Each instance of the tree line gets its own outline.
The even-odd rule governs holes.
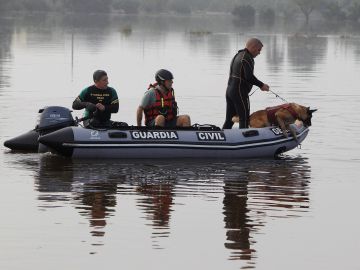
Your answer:
[[[321,17],[326,20],[336,22],[348,20],[359,22],[360,16],[360,0],[269,0],[265,1],[261,0],[224,0],[220,1],[216,0],[0,0],[0,12],[47,12],[86,13],[107,13],[111,12],[128,14],[149,13],[154,14],[168,12],[183,14],[188,14],[200,12],[213,12],[232,13],[235,18],[242,20],[251,20],[258,16],[259,18],[271,21],[276,17],[282,17],[286,19],[292,19],[299,14],[303,15],[305,21],[308,22],[311,16],[316,17]]]

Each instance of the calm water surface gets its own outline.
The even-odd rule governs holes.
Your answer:
[[[358,254],[360,249],[359,184],[359,114],[360,34],[346,28],[329,31],[318,24],[305,34],[298,26],[285,24],[245,26],[234,25],[231,19],[217,16],[181,18],[125,17],[111,18],[104,16],[77,18],[50,16],[19,17],[0,19],[0,162],[0,202],[1,208],[0,237],[0,269],[94,269],[112,265],[127,269],[360,269]],[[255,74],[285,99],[320,109],[314,116],[311,131],[300,149],[295,149],[279,160],[70,160],[50,155],[11,153],[2,146],[3,141],[33,128],[39,108],[48,105],[71,106],[72,101],[85,86],[90,85],[92,71],[100,68],[108,71],[111,85],[118,90],[121,110],[113,119],[135,124],[136,108],[148,84],[153,82],[153,74],[160,68],[168,68],[175,74],[174,86],[181,113],[191,114],[193,123],[223,124],[225,111],[224,95],[230,60],[248,37],[256,35],[262,39],[265,46],[256,60]],[[251,97],[252,111],[283,103],[279,98],[258,90]]]

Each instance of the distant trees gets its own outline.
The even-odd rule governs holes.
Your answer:
[[[170,4],[170,10],[172,10],[176,12],[176,13],[183,14],[190,14],[191,12],[191,6],[187,3],[183,1],[172,1]]]
[[[156,13],[166,11],[169,0],[145,0],[142,4],[141,6],[142,8],[145,12]]]
[[[23,3],[25,9],[29,11],[50,11],[51,9],[52,3],[48,0],[40,0],[36,1],[30,0],[24,0]]]
[[[360,0],[293,0],[295,4],[303,14],[305,17],[306,24],[308,24],[310,15],[313,11],[317,10],[326,21],[339,22],[347,20],[358,22],[360,15]]]
[[[140,2],[137,0],[114,0],[112,6],[115,10],[118,10],[127,14],[136,14],[139,12]]]
[[[271,8],[264,8],[266,9],[261,9],[259,14],[259,18],[260,22],[271,25],[273,25],[275,21],[275,11]]]
[[[324,3],[319,9],[319,11],[322,16],[325,20],[330,21],[336,22],[343,21],[345,20],[347,16],[341,5],[337,2],[330,2],[328,3]]]
[[[239,6],[235,6],[235,7],[232,11],[232,15],[233,15],[237,18],[235,19],[246,21],[254,21],[255,19],[255,12],[256,14],[255,8],[250,5],[237,5]]]
[[[73,12],[86,13],[98,13],[109,12],[112,1],[113,0],[63,0],[63,5],[65,9],[65,10]]]
[[[359,22],[360,16],[360,1],[356,2],[353,2],[349,9],[348,19],[352,22]]]
[[[4,11],[9,8],[9,6],[12,1],[10,0],[0,0],[0,14],[3,10]]]
[[[0,10],[21,11],[28,11],[32,12],[37,11],[63,11],[68,12],[91,13],[98,13],[109,12],[113,0],[0,0]]]
[[[308,23],[313,13],[320,14],[322,18],[328,21],[344,21],[359,22],[360,16],[360,0],[258,0],[159,0],[0,0],[0,13],[6,11],[51,11],[77,13],[102,13],[113,12],[130,14],[147,13],[158,14],[162,12],[172,12],[180,14],[190,14],[194,12],[231,12],[235,20],[250,23],[254,22],[257,14],[260,22],[270,24],[275,21],[276,16],[281,16],[286,19],[292,19],[298,14],[303,14],[306,23]]]
[[[306,24],[308,24],[310,15],[319,5],[321,2],[321,0],[293,0],[305,17]]]

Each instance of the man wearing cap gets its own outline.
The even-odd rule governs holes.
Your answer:
[[[145,116],[145,125],[151,127],[187,127],[191,125],[191,121],[189,115],[177,115],[178,109],[175,99],[174,90],[172,87],[173,81],[173,76],[171,72],[164,69],[162,69],[156,72],[155,77],[156,83],[150,85],[139,106],[137,112],[137,125],[141,127],[143,112]]]
[[[232,117],[239,115],[239,128],[249,128],[249,117],[250,109],[249,94],[253,85],[257,86],[263,91],[269,91],[269,85],[266,84],[257,79],[254,75],[254,58],[259,55],[263,45],[259,39],[255,38],[252,38],[247,41],[244,49],[238,51],[231,61],[229,78],[226,93],[226,119],[223,128],[228,129],[232,128],[233,124]]]
[[[118,98],[116,90],[112,87],[108,87],[108,77],[106,72],[102,70],[96,70],[93,75],[94,84],[82,90],[78,97],[73,101],[72,107],[74,110],[78,110],[85,109],[84,116],[90,119],[83,122],[86,127],[110,127],[111,123],[110,119],[112,113],[117,113],[119,108]]]

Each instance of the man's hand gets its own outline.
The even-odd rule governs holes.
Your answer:
[[[97,109],[101,111],[104,111],[105,110],[105,106],[103,104],[99,103],[97,103],[96,106]]]
[[[268,86],[270,85],[264,84],[263,85],[260,89],[263,91],[269,91],[270,87]]]
[[[97,107],[92,103],[91,102],[87,102],[86,107],[86,109],[90,112],[94,112],[95,111]]]

